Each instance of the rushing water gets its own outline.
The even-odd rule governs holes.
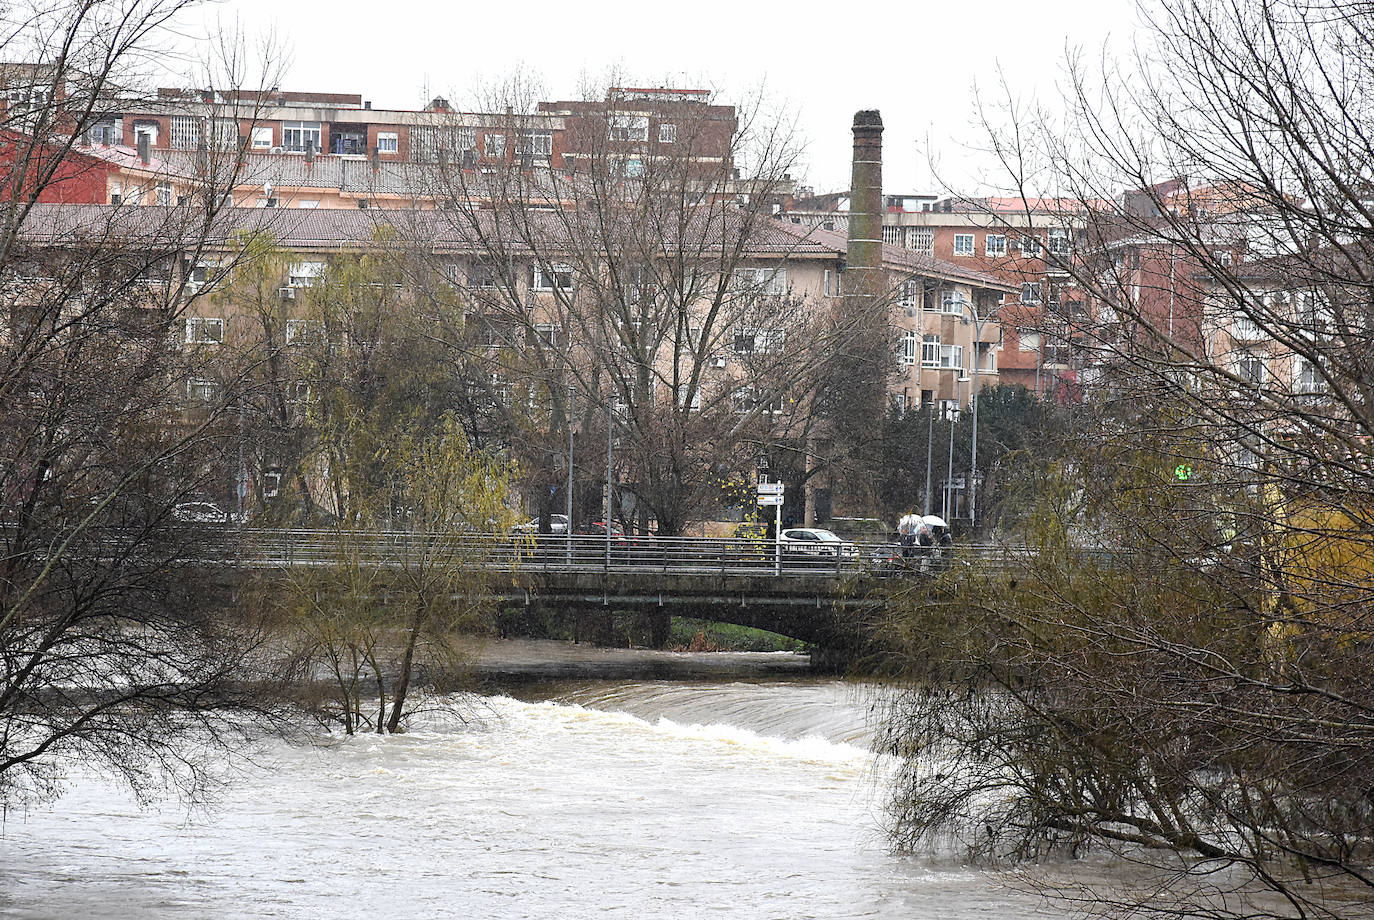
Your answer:
[[[94,777],[81,778],[55,805],[8,816],[0,849],[0,916],[30,918],[342,917],[610,918],[1014,918],[1052,916],[1036,898],[1001,888],[994,876],[888,854],[879,827],[882,791],[868,747],[867,709],[860,694],[839,682],[673,684],[642,682],[565,687],[554,701],[488,697],[478,710],[479,722],[463,724],[443,700],[405,736],[344,738],[314,747],[273,745],[208,814],[172,805],[142,811],[120,789]]]

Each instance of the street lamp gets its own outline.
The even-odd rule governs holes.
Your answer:
[[[972,351],[972,396],[973,426],[971,453],[971,465],[969,481],[969,506],[970,532],[976,528],[977,448],[978,444],[979,353],[982,331],[986,319],[979,317],[975,304],[960,297],[959,305],[971,316],[975,334]],[[965,318],[963,322],[968,323],[969,319]]]
[[[962,388],[962,384],[969,379],[962,375],[956,378],[956,390],[953,410],[950,419],[950,429],[948,465],[944,492],[945,496],[944,519],[947,524],[952,520],[952,513],[954,504],[953,493],[953,474],[954,436]]]

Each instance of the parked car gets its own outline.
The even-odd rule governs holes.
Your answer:
[[[783,553],[791,555],[827,556],[841,556],[850,557],[857,556],[857,549],[854,543],[846,542],[829,530],[814,528],[791,528],[782,530],[780,538]]]
[[[549,533],[556,535],[566,535],[568,531],[568,519],[566,515],[560,514],[550,514]],[[513,528],[513,532],[524,534],[540,533],[540,521],[537,517],[527,522],[517,525]]]
[[[191,501],[179,503],[173,507],[172,516],[174,520],[186,523],[212,524],[226,524],[232,522],[233,516],[211,501]]]

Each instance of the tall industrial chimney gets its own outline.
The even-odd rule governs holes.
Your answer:
[[[842,277],[839,324],[846,334],[839,343],[830,370],[824,406],[828,416],[832,445],[854,448],[871,443],[873,433],[880,429],[887,402],[886,393],[894,362],[882,260],[881,117],[875,109],[856,112],[853,123],[853,159],[846,255]]]
[[[874,298],[881,295],[884,284],[882,273],[882,120],[877,110],[856,111],[853,122],[853,151],[844,292],[848,309],[865,309],[869,305],[849,301],[854,298]]]

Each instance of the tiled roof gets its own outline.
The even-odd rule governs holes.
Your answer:
[[[1014,287],[988,273],[975,271],[898,246],[883,243],[882,250],[884,266],[891,269],[907,270],[915,274],[985,287],[1007,292],[1019,291],[1019,287]],[[824,248],[828,252],[844,255],[847,250],[847,237],[842,233],[776,220],[777,226],[786,232],[805,239],[813,245]]]
[[[285,247],[303,250],[348,250],[372,246],[380,227],[395,227],[402,239],[420,241],[436,252],[475,252],[483,248],[478,235],[492,237],[498,230],[496,211],[476,211],[480,226],[471,226],[467,212],[406,209],[397,210],[228,208],[219,213],[204,238],[212,245],[225,245],[236,233],[268,231]],[[36,204],[19,231],[21,241],[36,245],[75,243],[169,247],[200,239],[202,214],[185,207]],[[763,217],[747,232],[740,219],[702,221],[694,230],[701,235],[690,245],[705,255],[723,244],[733,244],[739,233],[748,233],[747,257],[838,258],[845,256],[847,245],[844,235]],[[969,270],[897,247],[884,245],[883,254],[887,267],[1003,291],[1016,290],[990,275]],[[534,212],[528,230],[556,250],[558,238],[572,233],[569,222],[584,218],[574,213]],[[517,242],[509,245],[514,252],[524,248]]]

